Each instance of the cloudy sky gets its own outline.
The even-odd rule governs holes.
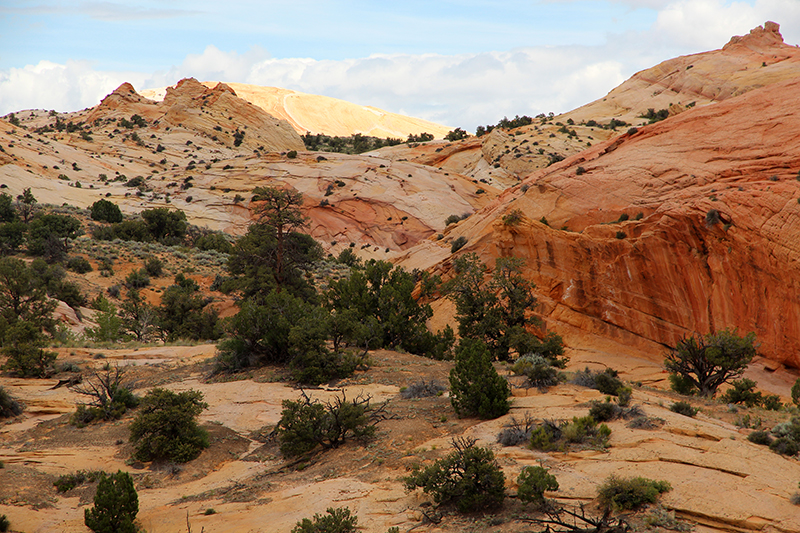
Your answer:
[[[0,114],[32,108],[72,111],[95,105],[122,82],[131,82],[137,90],[173,84],[183,77],[274,86],[339,98],[474,131],[476,125],[493,123],[504,116],[566,111],[601,97],[636,72],[669,58],[723,47],[732,35],[741,35],[770,19],[779,23],[786,43],[800,44],[800,0],[405,0],[397,3],[378,0],[152,0],[110,1],[0,0]]]

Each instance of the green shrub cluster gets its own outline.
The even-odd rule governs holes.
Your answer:
[[[23,412],[23,405],[15,399],[2,387],[0,387],[0,418],[8,418],[17,416]]]
[[[550,451],[567,450],[572,445],[577,445],[601,448],[607,447],[611,429],[605,424],[599,424],[590,416],[583,417],[573,417],[572,421],[546,421],[532,429],[530,439],[531,447],[543,451]]]
[[[760,391],[755,391],[756,382],[746,378],[732,381],[732,388],[728,389],[720,398],[723,403],[732,404],[742,404],[749,408],[756,407],[762,407],[769,410],[779,410],[782,406],[779,395],[768,395],[764,396]]]
[[[305,518],[298,522],[292,530],[292,533],[356,533],[357,520],[357,516],[351,514],[351,511],[346,508],[328,508],[325,515],[315,514],[313,519]]]
[[[209,444],[208,433],[197,425],[196,418],[208,405],[202,401],[202,393],[193,390],[177,393],[161,388],[155,388],[142,398],[139,412],[130,427],[130,440],[135,446],[133,458],[143,461],[165,460],[184,463],[196,458]]]
[[[629,478],[622,478],[611,475],[598,489],[598,500],[603,507],[616,511],[635,510],[646,504],[656,503],[660,494],[671,490],[670,484],[665,481],[657,481],[641,477]]]
[[[472,439],[458,438],[452,441],[454,449],[450,454],[424,469],[417,465],[405,480],[406,489],[413,490],[419,486],[424,492],[432,495],[436,503],[446,505],[453,504],[459,512],[465,513],[493,509],[501,506],[505,497],[505,475],[495,460],[493,452],[487,448],[475,446],[476,441]]]
[[[319,447],[323,449],[337,448],[347,440],[353,438],[364,442],[374,435],[376,423],[381,419],[385,404],[376,408],[370,404],[371,397],[360,395],[348,401],[344,393],[331,401],[323,403],[318,400],[312,400],[304,392],[302,398],[296,401],[284,400],[282,413],[276,429],[280,442],[281,452],[286,456],[298,456],[306,454]]]
[[[552,366],[550,360],[538,354],[528,354],[517,359],[511,368],[512,372],[517,375],[521,375],[526,377],[526,386],[542,389],[557,385],[560,381],[560,375],[557,367]]]
[[[82,470],[72,474],[61,475],[53,484],[59,493],[64,493],[69,491],[76,487],[86,483],[92,483],[106,476],[106,472],[94,470],[90,471]]]
[[[518,498],[525,503],[532,503],[539,506],[545,504],[544,491],[558,491],[559,485],[554,475],[551,475],[546,468],[539,466],[534,467],[524,467],[521,472],[517,480],[518,488]]]
[[[389,138],[385,139],[357,134],[347,137],[331,136],[320,134],[315,134],[307,133],[302,136],[306,149],[310,151],[335,152],[351,154],[357,154],[381,148],[385,146],[395,146],[403,143],[403,139]]]
[[[694,417],[697,413],[699,409],[692,406],[689,402],[683,401],[673,403],[670,407],[671,411],[682,415],[690,417]]]

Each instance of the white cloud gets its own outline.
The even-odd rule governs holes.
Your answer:
[[[107,72],[93,70],[88,62],[70,61],[63,65],[41,60],[37,65],[29,65],[23,68],[13,68],[0,72],[0,113],[4,114],[13,111],[32,108],[53,109],[61,111],[71,111],[95,105],[104,97],[125,81],[141,84],[145,76],[137,73]]]
[[[319,60],[307,58],[271,58],[265,49],[254,47],[242,54],[208,46],[202,53],[188,55],[181,64],[164,71],[145,73],[96,71],[86,62],[71,62],[61,65],[43,61],[23,68],[0,71],[0,114],[36,107],[66,111],[95,105],[107,94],[126,80],[139,89],[167,86],[188,75],[201,80],[238,82],[283,87],[310,93],[326,95],[472,130],[479,124],[493,123],[504,116],[567,111],[601,97],[634,73],[674,56],[720,48],[734,35],[741,35],[770,19],[780,23],[787,43],[800,42],[800,3],[796,0],[629,0],[615,0],[632,6],[643,5],[662,8],[654,25],[641,31],[607,35],[606,43],[596,46],[533,47],[458,55],[422,54],[391,54],[341,60]]]

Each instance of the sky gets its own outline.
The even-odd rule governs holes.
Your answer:
[[[356,0],[148,0],[116,1],[0,0],[0,115],[31,108],[73,111],[93,106],[122,83],[131,82],[137,90],[167,86],[185,77],[279,87],[338,98],[473,131],[480,124],[492,124],[506,116],[568,111],[599,98],[637,72],[670,58],[720,48],[734,35],[742,35],[769,20],[779,23],[786,43],[800,44],[800,0],[407,0],[399,2]]]

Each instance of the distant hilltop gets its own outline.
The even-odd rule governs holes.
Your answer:
[[[308,132],[336,136],[347,136],[358,134],[384,138],[398,138],[405,139],[412,134],[430,133],[437,139],[443,138],[452,128],[421,119],[388,112],[371,106],[364,106],[325,96],[308,94],[282,88],[225,82],[241,98],[261,108],[274,117],[286,120],[300,135]],[[150,99],[161,100],[166,95],[167,87],[140,91],[142,95]],[[219,82],[209,81],[201,83],[210,88],[215,87]]]

